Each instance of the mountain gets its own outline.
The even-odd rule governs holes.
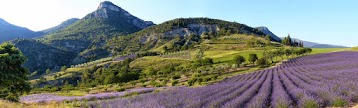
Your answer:
[[[271,36],[272,40],[277,42],[281,42],[281,38],[280,38],[269,30],[267,27],[257,27],[255,28],[266,34]]]
[[[33,38],[41,35],[43,34],[39,32],[35,32],[23,27],[21,27],[11,24],[7,22],[3,19],[0,18],[0,43],[6,41],[7,41],[18,38]]]
[[[65,21],[59,25],[55,27],[49,29],[43,30],[48,34],[35,40],[20,39],[12,41],[23,53],[29,60],[25,65],[32,72],[40,69],[38,73],[42,74],[46,68],[53,69],[65,65],[77,64],[86,62],[109,56],[111,52],[104,47],[106,41],[113,37],[118,36],[125,36],[132,33],[142,30],[144,28],[154,25],[154,23],[140,19],[132,15],[128,12],[114,4],[110,2],[106,1],[102,2],[94,12],[90,13],[81,19],[72,19]]]
[[[149,26],[154,25],[152,22],[145,21],[134,16],[129,13],[120,7],[108,1],[104,1],[106,2],[102,2],[94,12],[90,13],[80,20],[74,23],[60,31],[50,34],[46,35],[43,41],[48,44],[54,47],[61,49],[78,53],[84,50],[93,46],[100,46],[105,40],[110,38],[114,36],[124,36],[138,31]]]
[[[306,41],[298,39],[292,38],[294,40],[298,41],[302,41],[305,47],[314,48],[348,48],[346,46],[336,45],[327,44],[323,44],[319,43]]]
[[[240,34],[252,34],[258,36],[264,36],[265,34],[260,31],[256,29],[240,23],[225,21],[217,19],[203,18],[179,18],[173,20],[167,21],[161,24],[149,27],[137,32],[124,37],[118,36],[107,41],[107,47],[109,47],[113,50],[119,52],[128,52],[145,51],[150,50],[155,48],[164,47],[163,45],[170,44],[167,47],[178,50],[181,49],[185,49],[192,46],[196,43],[200,43],[201,39],[210,38],[217,38],[217,37],[235,33]]]
[[[76,18],[73,18],[69,19],[54,27],[53,27],[40,31],[46,34],[53,33],[61,30],[65,28],[79,20],[81,19]]]

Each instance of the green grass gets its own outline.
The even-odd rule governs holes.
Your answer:
[[[311,54],[315,54],[326,53],[330,52],[343,51],[349,50],[351,48],[311,48],[313,49]]]
[[[56,94],[62,96],[83,96],[87,94],[88,93],[82,90],[72,90],[68,92],[64,91],[55,92],[54,94]]]

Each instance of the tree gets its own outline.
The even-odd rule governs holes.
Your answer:
[[[244,57],[240,55],[236,56],[234,59],[236,64],[240,66],[242,63],[246,61]]]
[[[201,60],[201,64],[202,66],[206,65],[210,65],[213,64],[213,59],[211,58],[205,58]]]
[[[48,68],[46,71],[46,74],[50,74],[51,72],[50,68],[49,70]]]
[[[271,45],[271,36],[270,35],[266,35],[265,38],[267,40],[266,45],[269,45],[267,46]]]
[[[168,51],[168,47],[165,45],[164,44],[163,49],[165,52]]]
[[[257,60],[256,64],[260,66],[261,67],[265,67],[267,64],[267,59],[265,58],[261,58]]]
[[[290,46],[292,46],[292,38],[291,40],[290,35],[289,35],[282,40],[282,44]]]
[[[252,63],[253,65],[255,63],[258,58],[256,54],[249,54],[249,56],[248,61]]]
[[[201,35],[201,38],[204,39],[210,39],[209,35],[207,34],[209,33],[204,31]]]
[[[67,70],[67,66],[62,66],[61,69],[61,71],[66,71]]]
[[[204,51],[202,49],[198,49],[196,53],[195,58],[197,60],[201,60],[204,56]]]
[[[3,99],[11,101],[18,101],[20,95],[21,95],[30,91],[31,87],[30,88],[30,83],[27,81],[29,72],[27,68],[22,67],[22,66],[27,60],[27,58],[23,55],[19,49],[15,48],[15,46],[9,43],[5,43],[0,45],[0,89],[0,99]]]
[[[284,52],[285,56],[286,54],[287,60],[292,53],[292,50],[288,49],[287,48]]]

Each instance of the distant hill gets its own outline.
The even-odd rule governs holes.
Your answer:
[[[170,20],[158,25],[152,26],[144,29],[140,31],[129,35],[124,37],[116,36],[118,37],[113,38],[109,41],[107,41],[107,46],[111,48],[116,51],[121,52],[123,51],[128,52],[145,51],[150,49],[162,47],[169,42],[169,46],[166,46],[170,49],[176,49],[174,50],[185,49],[191,47],[202,39],[209,38],[207,39],[215,38],[226,35],[235,34],[252,34],[258,36],[262,36],[266,35],[259,30],[240,23],[225,21],[217,19],[203,18],[180,18],[178,19]]]
[[[41,32],[35,32],[23,27],[18,26],[11,24],[7,22],[3,19],[0,18],[0,43],[1,43],[5,41],[7,41],[18,38],[33,38],[39,36],[43,35],[42,34]]]
[[[267,27],[257,27],[255,28],[266,34],[271,36],[272,40],[277,42],[281,42],[281,38],[280,38],[269,30]]]
[[[53,27],[40,31],[46,34],[57,32],[65,28],[78,21],[79,20],[81,19],[76,18],[73,18],[69,19],[54,27]]]
[[[297,41],[302,41],[305,47],[316,48],[348,48],[346,46],[336,45],[327,44],[323,44],[319,43],[306,41],[298,39],[292,38]]]

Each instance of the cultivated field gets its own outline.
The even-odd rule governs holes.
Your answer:
[[[194,108],[209,107],[215,108],[222,107],[232,108],[243,107],[251,108],[272,107],[278,108],[301,107],[309,108],[326,107],[334,106],[339,107],[347,106],[358,101],[358,62],[358,52],[333,52],[335,53],[330,53],[314,55],[296,58],[288,61],[277,67],[259,71],[230,78],[218,83],[204,87],[196,88],[184,88],[168,91],[150,94],[129,98],[122,98],[92,102],[89,103],[90,106],[97,107],[121,107],[125,108],[132,107],[136,108],[147,107],[190,107]]]

